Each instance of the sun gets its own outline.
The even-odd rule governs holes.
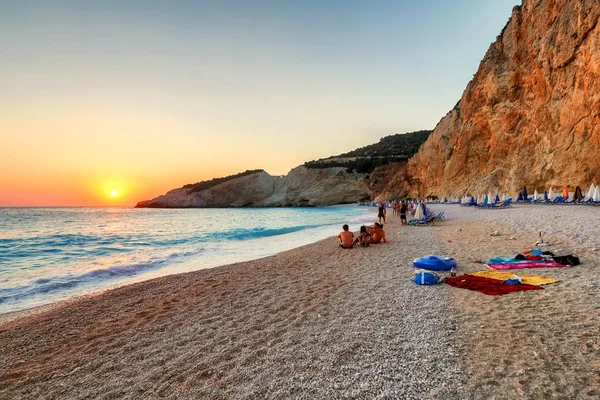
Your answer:
[[[118,195],[118,191],[116,189],[112,189],[110,192],[110,195],[113,197],[117,197]]]

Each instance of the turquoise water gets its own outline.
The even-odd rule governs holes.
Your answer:
[[[0,208],[0,313],[16,311],[164,275],[189,271],[258,258],[303,245],[337,234],[343,223],[348,223],[354,231],[363,223],[375,221],[375,212],[371,207],[335,206],[318,208],[210,209],[141,209],[119,208]]]

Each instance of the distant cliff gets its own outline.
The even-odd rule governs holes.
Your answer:
[[[522,6],[515,7],[509,22],[485,55],[474,78],[468,85],[457,105],[442,119],[419,151],[389,185],[389,191],[406,193],[421,197],[433,195],[441,196],[484,193],[490,191],[503,191],[514,193],[524,186],[540,190],[548,186],[577,185],[586,186],[593,182],[598,183],[600,176],[600,32],[600,0],[525,0]]]
[[[140,202],[135,206],[139,208],[145,207],[160,208],[221,207],[254,207],[277,206],[318,206],[351,203],[372,198],[372,193],[365,181],[366,175],[349,172],[342,167],[311,170],[302,166],[294,169],[287,175],[283,177],[270,175],[263,171],[258,171],[240,175],[200,190],[194,189],[192,184],[181,188],[172,190],[154,199]]]
[[[286,176],[272,176],[262,170],[246,171],[242,173],[187,185],[181,188],[172,190],[153,199],[139,202],[135,207],[164,208],[218,207],[306,206],[319,206],[350,203],[372,199],[384,189],[387,183],[399,170],[403,170],[407,161],[427,138],[432,131],[419,131],[405,134],[399,134],[383,137],[378,143],[360,148],[344,154],[306,163],[302,166],[295,168]]]

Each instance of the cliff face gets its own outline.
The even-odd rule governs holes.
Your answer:
[[[403,177],[407,162],[404,161],[390,164],[378,167],[369,175],[369,185],[373,192],[373,195],[377,201],[384,201],[395,200],[403,197],[404,192],[396,181],[397,177]]]
[[[364,181],[365,174],[350,174],[343,168],[308,169],[304,167],[296,167],[287,176],[281,177],[272,176],[263,171],[229,180],[201,191],[193,192],[186,188],[175,189],[154,199],[140,202],[135,207],[142,208],[146,207],[163,208],[271,206],[318,206],[357,202],[371,197],[372,193]]]
[[[576,185],[586,186],[600,179],[600,53],[600,2],[596,0],[524,0],[523,5],[514,8],[510,21],[486,53],[473,80],[469,83],[458,104],[440,122],[416,155],[409,162],[405,172],[390,183],[388,192],[408,193],[414,196],[452,196],[499,191],[514,193],[524,186],[539,190],[549,186]]]

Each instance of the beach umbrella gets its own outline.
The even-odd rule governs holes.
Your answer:
[[[583,199],[583,195],[579,186],[576,186],[575,192],[574,195],[574,200],[576,200],[581,201]]]
[[[596,185],[593,198],[594,202],[600,202],[600,188],[597,186]]]
[[[593,183],[592,183],[587,193],[586,192],[586,197],[588,200],[593,198],[595,191],[595,187]]]
[[[549,190],[549,198],[552,202],[554,199],[554,195],[553,190],[551,187]]]
[[[549,199],[547,191],[544,191],[544,201],[547,202],[549,201]]]
[[[488,196],[489,195],[485,195],[485,196],[483,204],[486,205],[489,203]]]
[[[415,211],[414,219],[422,219],[424,218],[423,209],[424,208],[420,207],[420,204],[418,204]]]
[[[528,200],[528,194],[526,186],[525,188],[524,186],[522,194],[523,198],[524,201]]]
[[[499,196],[497,195],[496,194],[495,203],[498,203],[500,200]]]
[[[519,192],[518,196],[517,201],[522,201],[523,199],[523,197],[522,192]]]

